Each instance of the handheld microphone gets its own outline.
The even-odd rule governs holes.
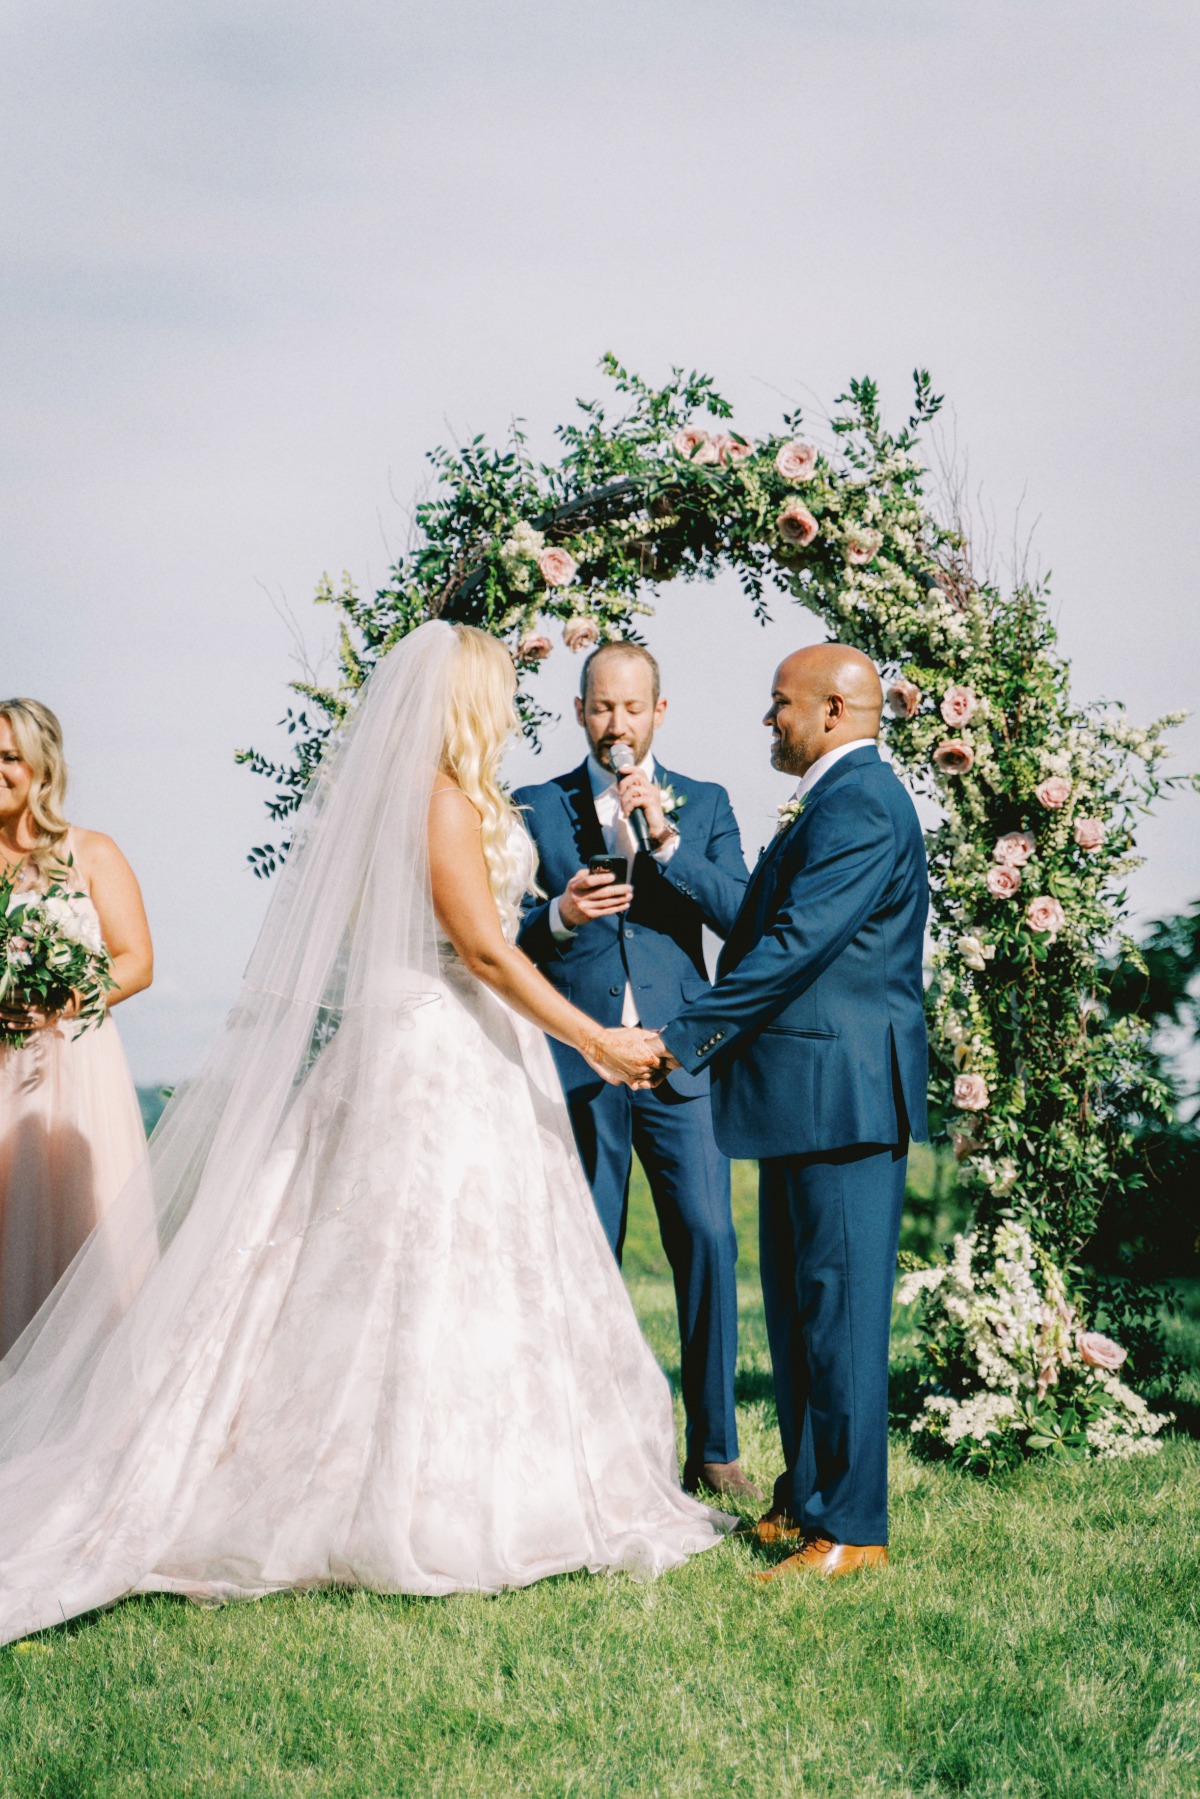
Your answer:
[[[634,756],[628,746],[621,743],[613,744],[610,753],[610,761],[619,783],[621,779],[636,767]],[[635,837],[641,850],[646,853],[651,853],[651,844],[649,827],[642,807],[636,807],[629,816],[629,821]]]

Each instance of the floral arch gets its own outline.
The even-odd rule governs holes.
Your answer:
[[[502,451],[477,438],[459,451],[434,450],[435,490],[415,511],[415,543],[372,599],[324,581],[317,595],[342,615],[338,685],[293,684],[305,707],[286,716],[295,751],[283,766],[249,750],[239,756],[278,785],[270,816],[285,821],[370,667],[399,638],[432,616],[474,623],[506,639],[521,671],[523,726],[534,739],[546,717],[529,686],[558,629],[568,650],[635,634],[657,584],[734,569],[755,616],[767,617],[768,589],[792,598],[879,665],[887,694],[886,742],[909,787],[936,800],[943,817],[927,837],[932,886],[931,1095],[975,1208],[976,1228],[946,1265],[908,1275],[909,1296],[924,1291],[928,1390],[913,1430],[966,1462],[990,1467],[1037,1449],[1106,1454],[1152,1449],[1160,1422],[1117,1375],[1105,1338],[1081,1329],[1096,1298],[1067,1285],[1111,1185],[1141,1179],[1131,1154],[1133,1119],[1165,1102],[1146,1075],[1143,1025],[1104,1008],[1104,958],[1118,942],[1136,957],[1122,930],[1123,878],[1134,864],[1134,816],[1167,785],[1158,772],[1173,714],[1144,729],[1073,701],[1042,587],[1026,582],[1007,592],[973,568],[965,532],[935,515],[920,454],[921,434],[942,403],[918,370],[913,412],[898,434],[885,430],[873,381],[851,382],[819,448],[796,410],[766,439],[741,436],[709,377],[677,371],[657,390],[607,356],[601,364],[621,401],[617,418],[592,401],[555,432],[563,449],[557,465],[533,462],[518,429]],[[255,872],[271,873],[287,843],[253,850]]]

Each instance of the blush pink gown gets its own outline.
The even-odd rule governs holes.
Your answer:
[[[70,1024],[36,1034],[23,1048],[0,1046],[0,1357],[7,1354],[145,1155],[145,1137],[138,1101],[115,1023],[110,1015],[102,1024],[74,1037]]]

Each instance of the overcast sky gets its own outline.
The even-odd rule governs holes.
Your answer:
[[[1200,700],[1194,554],[1200,403],[1195,348],[1199,32],[1195,5],[939,0],[636,0],[582,9],[535,0],[414,7],[405,0],[125,0],[121,6],[9,0],[3,12],[0,508],[1,690],[38,695],[62,714],[72,766],[72,817],[115,834],[143,879],[160,955],[155,989],[122,1008],[121,1026],[140,1081],[186,1074],[231,1002],[267,897],[243,861],[264,832],[261,785],[231,762],[238,744],[271,744],[293,666],[284,603],[318,658],[329,623],[308,601],[323,570],[377,585],[402,547],[427,447],[525,419],[539,448],[578,395],[600,391],[595,359],[607,348],[654,380],[677,362],[713,373],[746,433],[765,431],[797,400],[819,418],[852,374],[874,373],[898,418],[914,364],[928,365],[952,406],[947,435],[1001,549],[1035,526],[1035,560],[1051,570],[1060,630],[1080,697],[1124,698],[1141,719]],[[814,621],[781,599],[770,631],[755,628],[734,584],[670,589],[648,631],[672,701],[663,760],[729,786],[753,851],[787,785],[769,769],[759,717],[779,654],[820,634]],[[1180,907],[1200,893],[1200,802],[1178,799],[1144,833],[1149,862],[1131,889],[1141,917]],[[520,750],[513,774],[551,773],[577,760],[581,740],[568,719],[534,767]],[[543,696],[561,705],[578,668],[560,648],[545,673]],[[1179,732],[1177,768],[1200,766],[1200,725]]]

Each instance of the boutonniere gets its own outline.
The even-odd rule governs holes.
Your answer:
[[[778,820],[776,828],[776,836],[783,834],[800,815],[805,805],[805,797],[795,797],[778,807]]]
[[[677,816],[687,802],[687,795],[677,795],[672,786],[668,784],[659,788],[660,800],[664,814],[668,817]]]

